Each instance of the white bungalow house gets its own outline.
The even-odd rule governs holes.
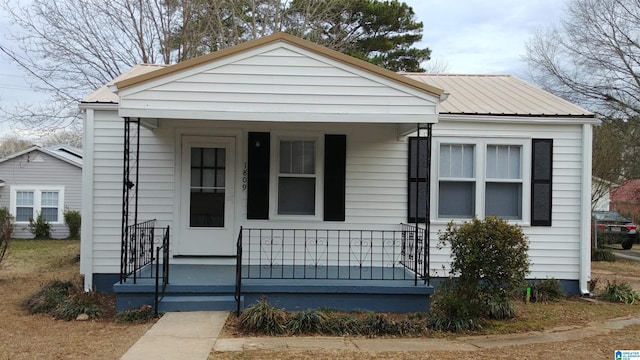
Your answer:
[[[82,194],[82,151],[67,145],[57,145],[47,148],[33,146],[0,159],[0,207],[6,207],[14,217],[14,229],[12,237],[17,238],[31,238],[35,237],[28,229],[29,219],[34,219],[40,214],[51,224],[51,234],[53,238],[65,238],[69,236],[69,230],[65,224],[63,215],[65,210],[80,211]]]
[[[530,241],[531,278],[557,278],[572,293],[586,293],[590,270],[589,232],[591,173],[591,113],[511,76],[397,74],[283,33],[279,33],[171,66],[139,65],[81,101],[85,116],[81,270],[87,289],[116,290],[119,309],[152,301],[162,310],[239,308],[264,296],[285,308],[325,307],[395,311],[428,310],[428,298],[438,278],[448,276],[449,252],[437,247],[438,232],[449,222],[498,214],[523,227]]]

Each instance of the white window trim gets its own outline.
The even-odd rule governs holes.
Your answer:
[[[272,133],[270,159],[271,164],[270,173],[270,181],[269,218],[273,220],[315,221],[322,221],[323,217],[324,167],[324,133],[314,132],[297,132],[277,131]],[[316,180],[315,199],[315,215],[284,215],[278,214],[278,186],[280,163],[279,155],[280,153],[280,140],[311,140],[315,141],[315,176]]]
[[[16,202],[17,192],[26,191],[30,191],[34,192],[34,219],[38,212],[41,212],[42,208],[41,204],[42,196],[41,197],[42,192],[58,192],[58,222],[50,222],[50,224],[63,224],[64,222],[63,216],[64,210],[64,186],[29,185],[12,185],[10,189],[10,213],[15,218],[17,213],[16,208]],[[15,224],[27,224],[29,221],[16,221]]]
[[[439,212],[440,156],[440,144],[474,145],[474,159],[473,178],[466,178],[458,180],[475,181],[475,217],[481,219],[485,218],[485,194],[487,182],[521,182],[506,179],[498,180],[486,177],[486,153],[488,145],[516,145],[522,147],[521,155],[522,211],[522,219],[507,219],[508,222],[524,226],[530,226],[531,180],[531,138],[501,138],[445,137],[434,138],[432,172],[433,176],[432,185],[432,200],[431,213],[436,215],[433,224],[445,224],[452,220],[457,223],[471,220],[467,218],[439,218]],[[455,180],[458,178],[447,178],[447,180]]]

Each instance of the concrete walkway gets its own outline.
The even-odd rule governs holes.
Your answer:
[[[145,360],[149,359],[160,360],[188,359],[193,360],[206,360],[228,316],[229,312],[216,311],[218,312],[172,312],[164,314],[145,334],[122,356],[120,360]]]
[[[373,339],[340,337],[254,337],[217,339],[229,312],[176,312],[166,314],[141,338],[128,351],[120,360],[156,359],[163,360],[183,359],[198,360],[206,360],[212,350],[220,352],[236,352],[258,350],[335,350],[373,352],[414,351],[445,351],[449,350],[466,351],[517,345],[538,344],[571,340],[577,340],[588,337],[606,334],[613,330],[620,329],[627,326],[640,324],[640,317],[630,317],[595,323],[585,327],[560,327],[547,330],[517,334],[460,337],[452,340],[440,339],[393,339],[377,338]]]

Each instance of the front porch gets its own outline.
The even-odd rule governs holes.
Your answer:
[[[236,264],[205,265],[201,264],[175,264],[166,255],[169,250],[165,243],[153,250],[154,234],[167,234],[167,228],[150,231],[149,222],[144,222],[145,230],[141,232],[134,224],[129,231],[132,241],[126,247],[147,250],[127,252],[142,255],[146,260],[127,259],[129,263],[139,263],[138,268],[127,274],[122,274],[121,281],[113,285],[117,298],[117,309],[122,310],[153,303],[157,311],[240,310],[264,297],[273,305],[291,311],[313,308],[329,308],[346,311],[416,312],[429,310],[429,297],[433,290],[429,283],[427,270],[428,248],[425,244],[424,229],[402,224],[399,230],[334,230],[312,229],[241,229],[238,237],[237,256],[230,260]],[[154,256],[146,256],[145,252],[153,252]]]

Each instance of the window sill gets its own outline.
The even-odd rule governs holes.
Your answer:
[[[431,220],[430,224],[433,225],[440,225],[445,226],[451,222],[452,220],[455,225],[460,225],[473,219],[469,218],[467,219],[446,219],[448,220],[441,219],[437,219]],[[507,223],[517,225],[521,227],[531,227],[530,222],[529,222],[522,220],[511,220],[507,219]]]

